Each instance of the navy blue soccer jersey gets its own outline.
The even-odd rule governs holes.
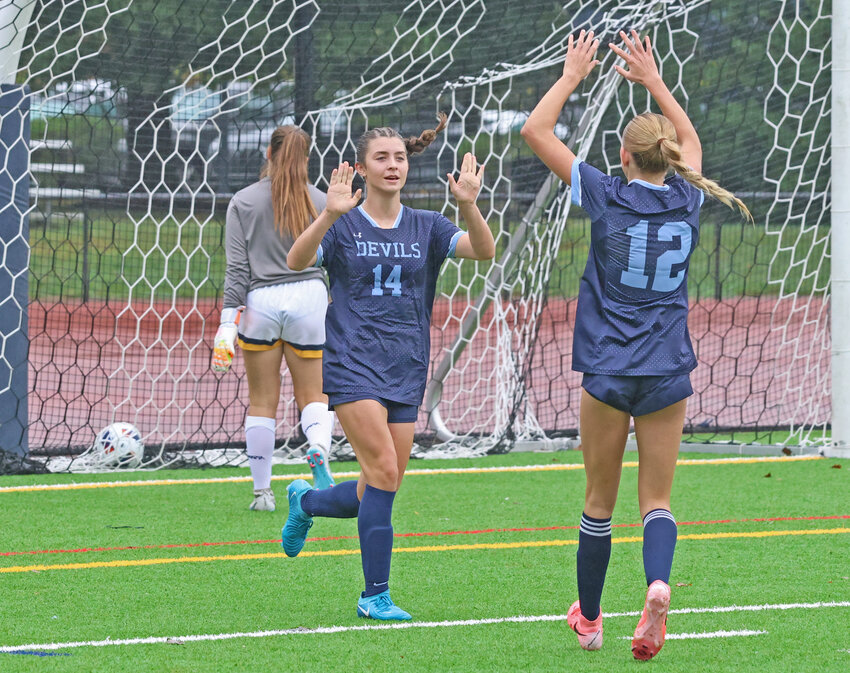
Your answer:
[[[338,218],[325,235],[317,252],[317,264],[327,267],[332,301],[326,314],[326,340],[323,353],[323,386],[326,393],[366,393],[403,404],[420,405],[424,394],[430,355],[430,321],[439,270],[445,258],[454,256],[455,246],[464,232],[440,213],[402,207],[393,229],[380,228],[360,206]]]
[[[687,274],[690,257],[697,244],[699,231],[699,213],[704,194],[677,174],[666,179],[664,187],[636,179],[626,184],[621,178],[607,175],[577,159],[572,166],[572,201],[587,212],[591,220],[591,244],[587,264],[580,283],[573,351],[573,370],[594,374],[654,376],[684,374],[696,368],[696,361],[687,326],[688,303]]]

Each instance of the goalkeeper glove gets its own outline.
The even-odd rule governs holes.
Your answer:
[[[238,331],[237,326],[239,320],[240,310],[231,308],[222,310],[221,322],[215,336],[212,363],[213,370],[218,373],[225,373],[230,369],[235,352],[235,348]]]

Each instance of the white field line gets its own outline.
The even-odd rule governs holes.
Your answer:
[[[762,630],[737,630],[735,631],[721,630],[719,631],[675,634],[667,633],[665,637],[666,640],[710,639],[715,638],[742,637],[745,636],[764,635],[769,632]],[[621,636],[620,639],[625,640],[631,640],[634,636]]]
[[[110,488],[156,486],[191,485],[219,483],[240,483],[252,481],[250,476],[171,479],[143,479],[131,481],[106,481],[6,486],[0,487],[0,493]],[[425,476],[451,474],[489,473],[510,472],[567,471],[583,469],[583,463],[562,463],[558,464],[511,466],[412,469],[405,471],[405,476]],[[822,460],[821,456],[764,456],[762,457],[740,457],[701,459],[681,459],[676,462],[680,466],[768,463]],[[272,475],[272,481],[288,481],[296,479],[313,479],[310,472],[298,474]],[[358,478],[360,471],[333,472],[335,478]],[[625,461],[623,467],[638,467],[638,461]]]
[[[667,634],[665,638],[669,640],[703,639],[720,638],[748,636],[761,635],[769,633],[763,630],[746,630],[730,631],[720,630],[722,631],[691,633]]]
[[[123,639],[112,639],[58,643],[36,643],[0,646],[0,653],[23,651],[42,651],[61,650],[84,647],[101,647],[121,645],[154,644],[183,644],[191,642],[231,640],[241,638],[262,638],[278,636],[317,635],[348,632],[422,628],[443,628],[511,623],[558,622],[567,620],[567,615],[541,615],[498,618],[433,622],[403,622],[310,628],[301,627],[289,629],[212,634],[204,634]],[[850,601],[832,602],[754,605],[750,606],[726,606],[699,608],[687,608],[671,610],[670,614],[714,613],[801,609],[816,609],[834,607],[850,607]],[[670,639],[725,637],[732,635],[754,635],[761,632],[727,632],[719,631],[712,634],[667,634]],[[632,612],[606,613],[605,618],[636,617],[640,615],[639,611]]]

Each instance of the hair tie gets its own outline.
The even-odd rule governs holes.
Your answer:
[[[666,139],[667,138],[662,137],[657,140],[657,146],[660,148],[662,144]]]

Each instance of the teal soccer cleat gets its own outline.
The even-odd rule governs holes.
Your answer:
[[[314,488],[319,489],[326,489],[336,485],[330,470],[328,459],[325,451],[320,446],[311,446],[307,453],[307,460],[313,476]]]
[[[289,513],[282,531],[282,546],[287,556],[294,557],[298,555],[304,545],[308,531],[313,524],[313,518],[305,513],[300,505],[303,494],[312,489],[308,482],[301,478],[292,482],[287,489],[289,508]]]
[[[411,615],[394,604],[388,590],[378,594],[367,597],[362,597],[358,600],[357,613],[359,617],[385,621],[396,620],[412,620]]]

